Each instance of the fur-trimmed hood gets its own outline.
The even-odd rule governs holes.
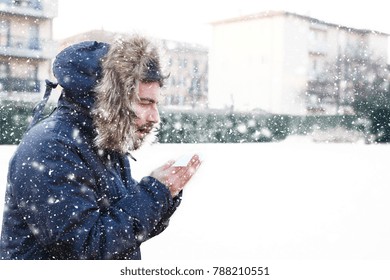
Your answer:
[[[158,49],[146,38],[139,36],[133,36],[129,38],[121,38],[111,44],[89,41],[70,46],[58,54],[53,65],[53,72],[59,83],[63,88],[62,97],[75,103],[90,111],[97,134],[95,144],[99,149],[116,151],[123,154],[134,149],[136,127],[135,123],[136,115],[132,105],[138,100],[138,82],[159,82],[161,87],[165,78],[162,74]]]

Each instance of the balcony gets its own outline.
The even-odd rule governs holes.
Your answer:
[[[0,56],[21,57],[25,58],[40,59],[44,60],[51,59],[55,56],[56,52],[56,43],[52,40],[48,39],[30,38],[31,39],[22,37],[11,36],[4,46],[0,46]]]
[[[19,15],[23,16],[41,18],[45,18],[50,19],[55,17],[58,15],[57,0],[49,1],[27,0],[21,1],[23,0],[0,0],[0,13],[6,13],[14,15]]]
[[[36,79],[30,79],[14,78],[8,77],[10,78],[0,78],[0,92],[40,92],[40,81]]]

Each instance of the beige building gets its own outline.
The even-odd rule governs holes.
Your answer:
[[[286,12],[267,12],[258,14],[216,22],[212,23],[213,31],[213,39],[209,55],[209,108],[234,108],[234,110],[253,110],[264,111],[272,113],[301,115],[313,113],[329,114],[348,113],[351,109],[347,106],[336,105],[335,99],[348,98],[346,81],[342,80],[343,75],[331,88],[323,89],[316,82],[325,73],[332,72],[331,68],[336,68],[339,58],[358,55],[363,56],[368,55],[386,65],[387,59],[388,35],[379,32],[351,28],[329,23],[305,16]]]
[[[166,84],[163,90],[163,99],[160,104],[167,108],[178,108],[182,109],[201,108],[207,107],[208,87],[208,49],[200,45],[163,39],[152,38],[160,47],[164,55],[164,66],[165,72],[169,74]],[[102,30],[93,30],[88,32],[79,34],[65,39],[60,45],[60,50],[74,43],[89,40],[93,40],[105,42],[111,42],[116,38],[124,34],[115,33]]]
[[[207,107],[208,87],[208,50],[204,47],[197,45],[182,42],[178,42],[166,40],[161,40],[163,48],[167,54],[168,59],[167,64],[167,71],[170,75],[167,81],[167,88],[165,91],[165,97],[163,105],[184,108]]]
[[[56,52],[56,45],[53,40],[52,24],[53,18],[57,16],[57,0],[0,0],[0,98],[21,99],[38,99],[42,97],[39,93],[44,91],[45,85],[44,80],[50,77],[51,69],[51,61]]]

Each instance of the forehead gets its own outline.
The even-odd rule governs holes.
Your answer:
[[[160,86],[158,82],[154,82],[148,83],[140,82],[139,85],[139,97],[140,99],[145,98],[157,100],[159,98],[160,92]]]

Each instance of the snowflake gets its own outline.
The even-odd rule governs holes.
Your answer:
[[[45,167],[46,166],[41,163],[35,161],[34,160],[31,164],[33,168],[39,171],[44,171]]]

